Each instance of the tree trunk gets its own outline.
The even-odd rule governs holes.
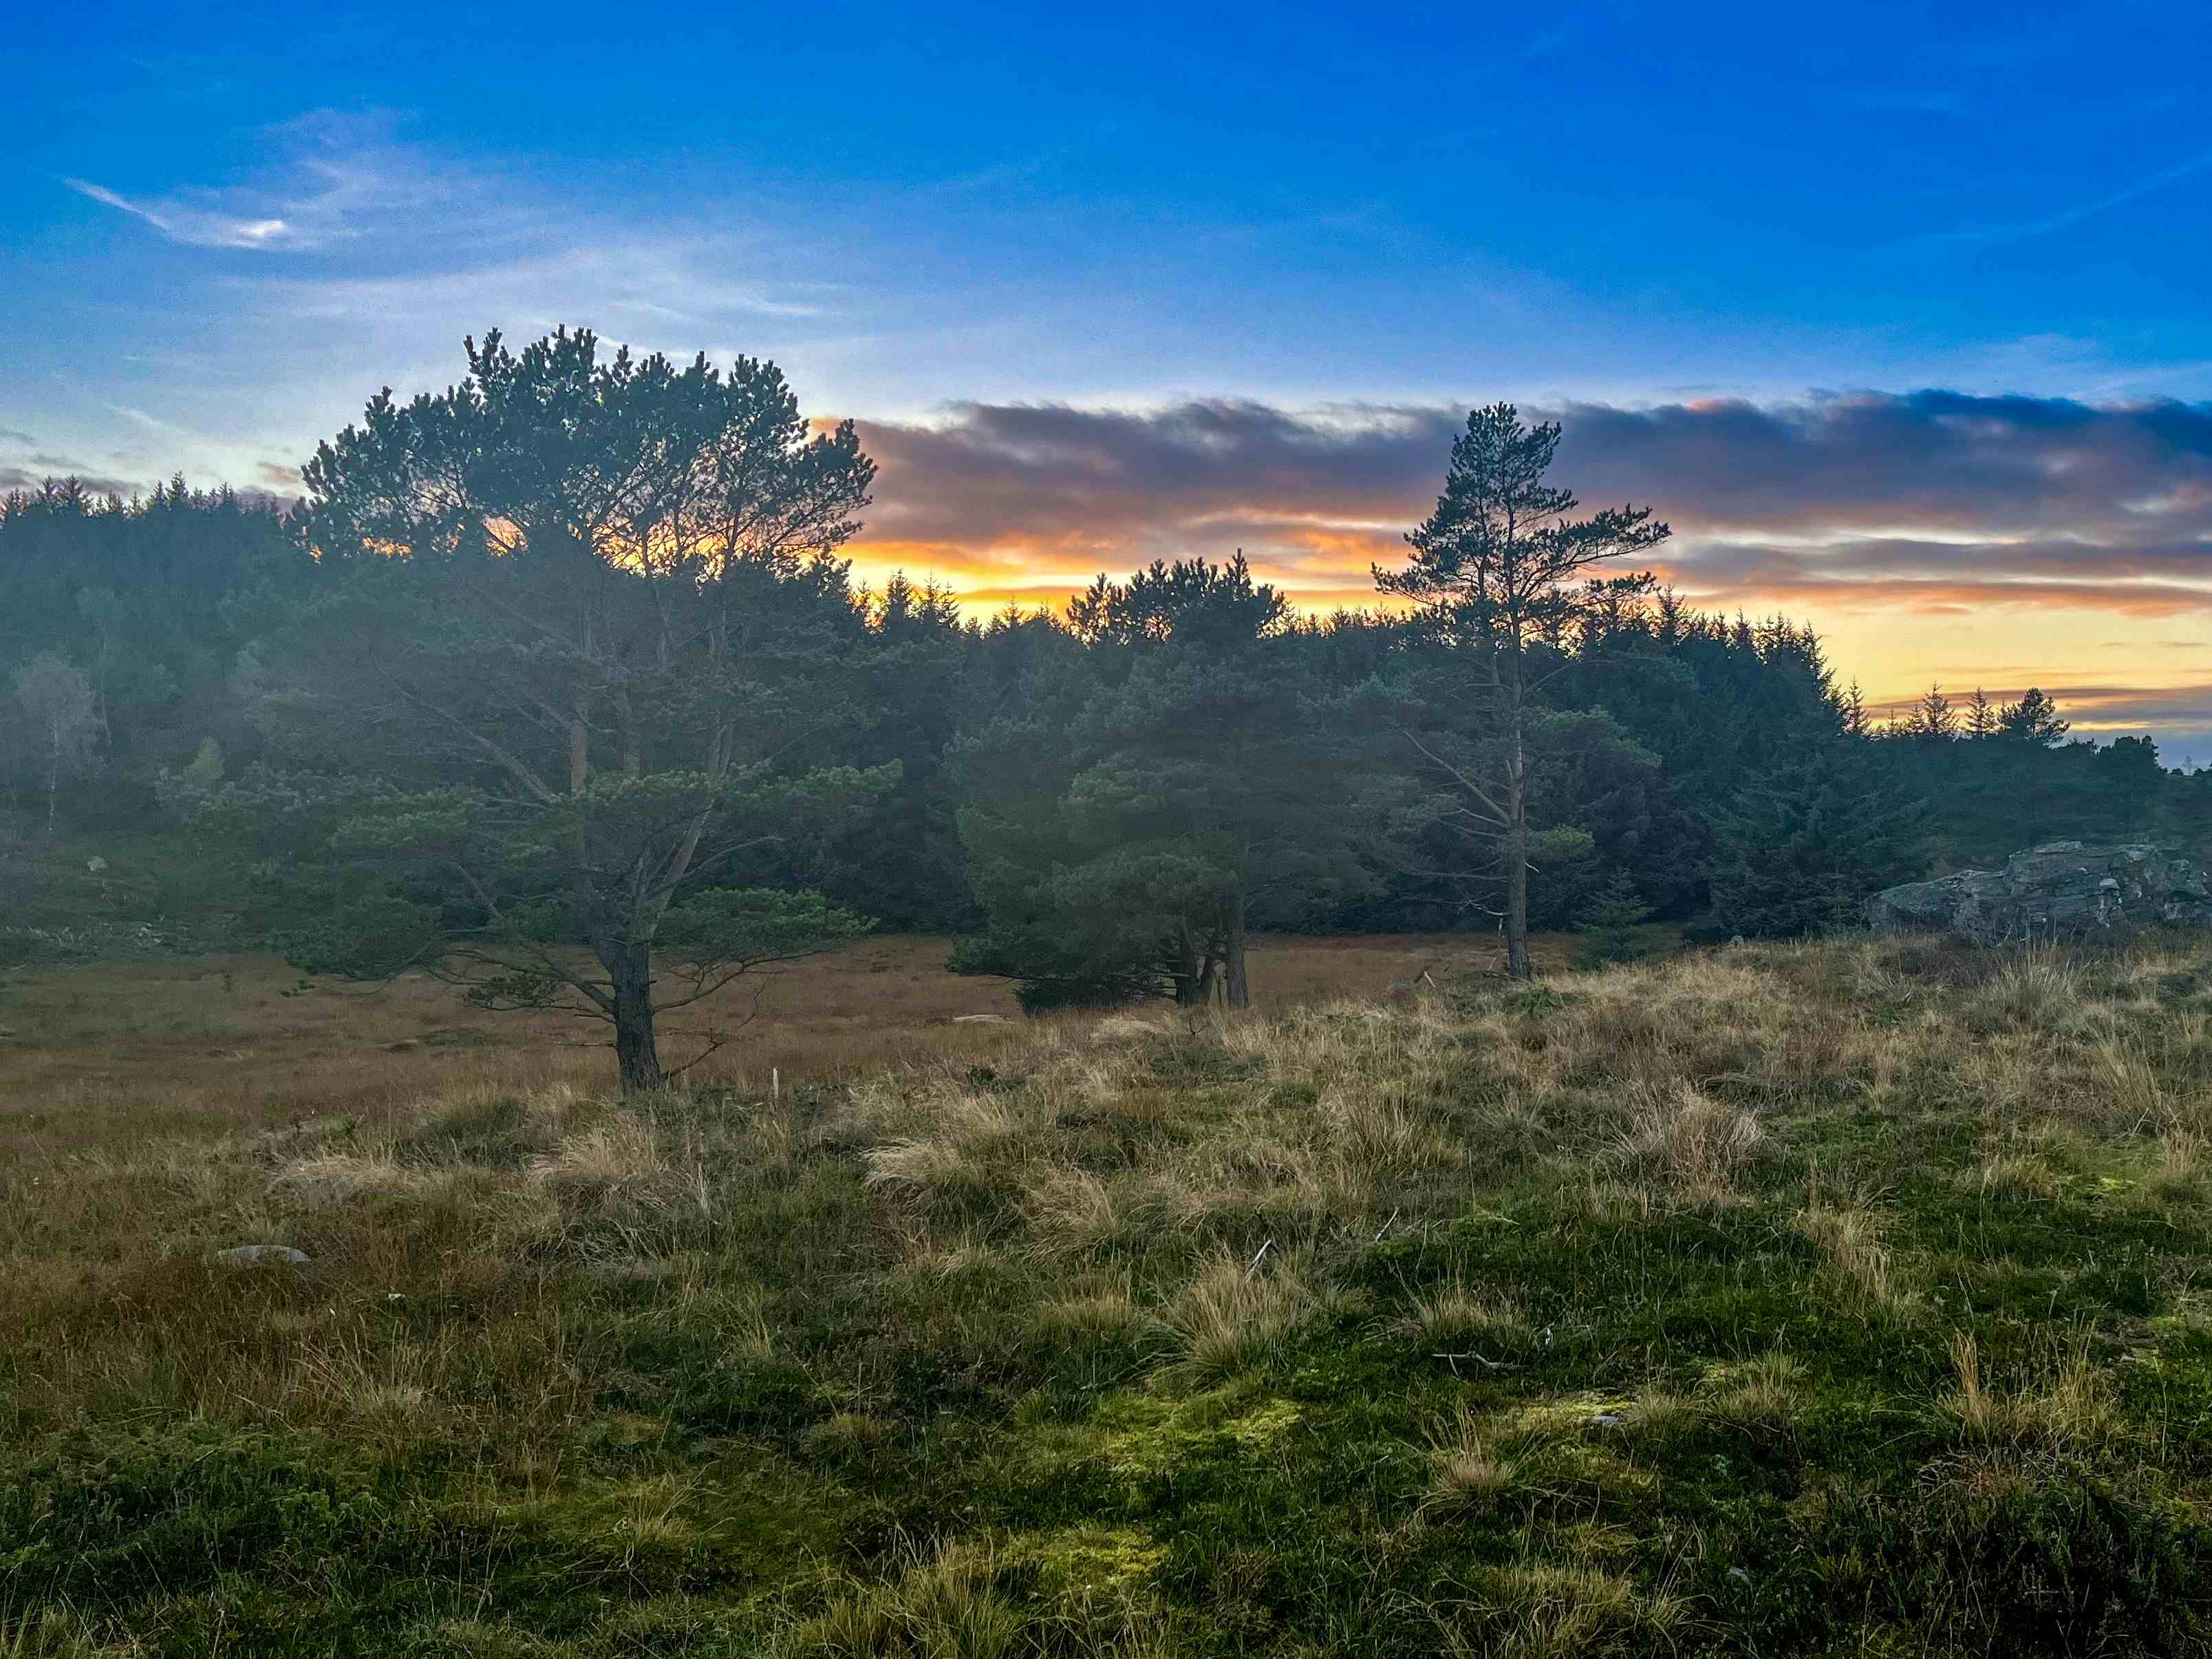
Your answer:
[[[1246,968],[1246,924],[1244,896],[1240,887],[1232,896],[1228,907],[1224,933],[1224,957],[1226,1004],[1232,1008],[1243,1009],[1250,1004]]]
[[[625,943],[609,952],[614,959],[605,963],[612,982],[616,1044],[621,1092],[627,1094],[660,1088],[667,1081],[659,1061],[651,997],[652,976],[650,945]]]
[[[1202,957],[1187,924],[1179,921],[1166,946],[1177,1006],[1203,1006],[1210,997],[1213,967],[1210,956]]]
[[[1533,976],[1528,947],[1528,837],[1523,751],[1516,720],[1507,762],[1507,827],[1503,848],[1505,865],[1505,899],[1504,920],[1507,951],[1507,975],[1516,981]]]

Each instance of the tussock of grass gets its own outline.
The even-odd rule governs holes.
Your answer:
[[[1432,1442],[1430,1457],[1431,1474],[1417,1517],[1425,1523],[1497,1504],[1513,1488],[1516,1474],[1510,1461],[1500,1455],[1493,1441],[1486,1437],[1480,1421],[1462,1406]]]
[[[2158,1139],[2155,1159],[2144,1177],[2141,1201],[2153,1209],[2198,1203],[2205,1197],[2208,1172],[2212,1172],[2212,1151],[2203,1136],[2191,1130],[2176,1128],[2166,1131]]]
[[[1983,1032],[2016,1029],[2044,1032],[2071,1031],[2079,1023],[2087,988],[2085,974],[2080,965],[2052,947],[2031,947],[2005,963],[1965,999],[1961,1012],[1969,1029]]]
[[[2010,1389],[1994,1388],[1986,1382],[1978,1340],[1972,1334],[1961,1332],[1953,1337],[1951,1356],[1958,1386],[1939,1401],[1941,1411],[1970,1442],[2003,1443],[2057,1449],[2094,1447],[2120,1431],[2121,1420],[2114,1405],[2112,1380],[2092,1365],[2086,1345],[2073,1346],[2057,1360]]]
[[[1699,1417],[1696,1402],[1687,1395],[1662,1386],[1653,1385],[1640,1391],[1621,1413],[1623,1431],[1650,1439],[1663,1439],[1686,1432],[1696,1425]]]
[[[1961,1183],[1981,1196],[2014,1200],[2044,1199],[2056,1196],[2064,1190],[2064,1176],[2033,1152],[2002,1152],[1991,1153],[1962,1173]]]
[[[1048,1339],[1064,1341],[1115,1339],[1139,1329],[1142,1321],[1139,1308],[1125,1291],[1105,1290],[1066,1297],[1043,1304],[1035,1314],[1035,1328]]]
[[[1917,1307],[1919,1297],[1902,1284],[1887,1241],[1888,1218],[1877,1211],[1862,1204],[1825,1204],[1815,1201],[1796,1217],[1797,1229],[1826,1260],[1844,1304],[1869,1313],[1899,1314]]]
[[[538,1181],[583,1189],[635,1190],[657,1182],[669,1169],[653,1127],[632,1116],[620,1115],[564,1139],[555,1152],[532,1161],[529,1173]]]
[[[1566,1659],[1571,1656],[1666,1651],[1692,1623],[1688,1601],[1668,1592],[1643,1592],[1629,1579],[1591,1566],[1533,1565],[1500,1568],[1483,1577],[1480,1598],[1468,1609],[1473,1616],[1445,1622],[1446,1651],[1457,1659],[1479,1654],[1505,1659]]]
[[[1080,1255],[1094,1254],[1115,1241],[1126,1222],[1106,1182],[1088,1170],[1066,1165],[1048,1168],[1028,1178],[1024,1183],[1024,1208],[1037,1246],[1048,1254]]]
[[[1677,1082],[1670,1090],[1645,1090],[1622,1141],[1623,1149],[1630,1158],[1659,1173],[1692,1199],[1708,1203],[1732,1202],[1738,1197],[1736,1177],[1759,1152],[1768,1137],[1755,1115],[1747,1109],[1711,1098],[1686,1082]]]
[[[1474,1291],[1462,1280],[1453,1279],[1417,1299],[1401,1327],[1417,1346],[1430,1351],[1462,1343],[1474,1338],[1516,1335],[1528,1331],[1525,1316],[1506,1298]]]
[[[1278,1356],[1301,1326],[1320,1310],[1322,1300],[1302,1275],[1300,1261],[1294,1256],[1243,1262],[1224,1253],[1201,1261],[1195,1273],[1163,1311],[1164,1321],[1177,1337],[1183,1357],[1200,1374],[1231,1375],[1258,1366]]]
[[[1168,1029],[1159,1022],[1128,1016],[1110,1016],[1100,1020],[1091,1029],[1091,1038],[1097,1042],[1120,1042],[1145,1040],[1160,1036]]]
[[[955,1545],[909,1568],[892,1584],[850,1593],[787,1636],[775,1650],[788,1659],[1010,1659],[1024,1634],[1025,1619],[992,1587],[998,1565],[988,1549]]]
[[[407,1200],[420,1198],[451,1182],[453,1172],[402,1164],[389,1152],[368,1155],[328,1151],[294,1160],[280,1170],[276,1184],[298,1194],[307,1203],[318,1207],[344,1208],[370,1199]]]
[[[1717,1366],[1708,1376],[1702,1402],[1711,1415],[1726,1422],[1784,1427],[1798,1413],[1808,1375],[1806,1364],[1792,1355],[1777,1351],[1741,1364]]]

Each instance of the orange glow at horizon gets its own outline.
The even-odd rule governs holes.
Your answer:
[[[2192,710],[2212,702],[2212,591],[2182,585],[1820,574],[1802,580],[1764,580],[1727,590],[1701,581],[1693,546],[1682,559],[1655,568],[1695,608],[1729,615],[1784,616],[1815,629],[1839,684],[1857,682],[1871,709],[1905,708],[1935,684],[1961,705],[1978,685],[1994,701],[2011,701],[2033,684],[2055,696],[2080,734],[2111,735],[2202,720]],[[1014,605],[1057,612],[1100,572],[1119,580],[1158,555],[1149,548],[1103,559],[1095,545],[1075,550],[1047,536],[979,548],[939,541],[860,540],[847,549],[856,580],[877,589],[896,571],[917,582],[933,576],[971,617],[984,617]],[[1243,548],[1257,578],[1276,583],[1305,614],[1383,607],[1368,568],[1403,559],[1399,535],[1360,526],[1299,526],[1296,548]]]

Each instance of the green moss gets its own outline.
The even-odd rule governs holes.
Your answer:
[[[1133,1597],[1147,1588],[1169,1555],[1166,1548],[1139,1528],[1092,1526],[1069,1528],[1055,1533],[1017,1536],[1009,1548],[1012,1556],[1037,1568],[1046,1593],[1056,1597]]]

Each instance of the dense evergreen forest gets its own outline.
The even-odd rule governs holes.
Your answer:
[[[0,657],[11,700],[4,771],[17,843],[131,836],[174,843],[196,940],[280,944],[308,964],[355,971],[435,960],[495,1001],[570,995],[559,951],[599,931],[690,941],[700,982],[862,927],[961,935],[955,967],[1018,978],[1030,1004],[1243,988],[1243,931],[1495,929],[1509,843],[1525,848],[1529,926],[1579,927],[1624,949],[1645,919],[1710,936],[1798,934],[1848,922],[1869,890],[2060,836],[2203,840],[2212,795],[2206,775],[2165,769],[2148,738],[2084,743],[2040,692],[2003,705],[1933,690],[1907,717],[1872,720],[1805,627],[1700,613],[1610,568],[1527,624],[1516,748],[1526,834],[1486,822],[1483,758],[1500,732],[1467,720],[1468,614],[1419,604],[1305,617],[1234,557],[1160,563],[1046,611],[969,617],[935,584],[857,587],[838,550],[859,526],[873,471],[848,428],[813,434],[773,367],[742,359],[732,373],[599,357],[589,336],[555,336],[516,355],[489,338],[455,402],[379,403],[310,465],[304,504],[171,485],[124,502],[60,479],[0,503]],[[473,480],[443,495],[423,485],[425,434],[477,422]],[[580,527],[573,480],[608,474],[618,453],[641,484]],[[1469,440],[1549,447],[1503,410],[1471,416]],[[565,838],[580,850],[563,868],[519,853]],[[556,453],[544,434],[560,398],[574,399]],[[1413,577],[1378,573],[1387,592],[1421,598]],[[741,917],[741,945],[700,945]],[[1453,482],[1429,527],[1452,527]]]

